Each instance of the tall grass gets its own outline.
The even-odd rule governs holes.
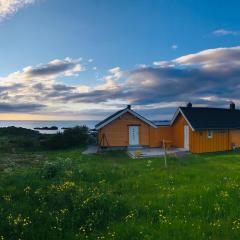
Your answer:
[[[96,156],[82,156],[79,151],[57,151],[46,153],[46,161],[34,167],[15,168],[12,172],[1,173],[0,182],[0,239],[117,239],[121,240],[146,239],[238,239],[240,232],[240,179],[239,175],[240,165],[240,155],[237,153],[190,155],[182,159],[169,158],[169,167],[165,170],[163,159],[129,159],[125,154],[120,152],[108,153]]]

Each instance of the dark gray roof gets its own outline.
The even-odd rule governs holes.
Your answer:
[[[106,118],[97,124],[95,125],[95,129],[96,128],[101,125],[103,124],[112,118],[113,118],[117,115],[124,111],[126,108],[123,109],[118,111]]]
[[[201,107],[180,107],[180,109],[191,125],[195,130],[214,129],[240,129],[240,110],[234,109],[213,108]]]
[[[126,107],[128,108],[125,108],[121,110],[116,112],[108,117],[102,121],[100,122],[96,125],[95,126],[96,129],[99,129],[105,125],[106,125],[112,121],[119,116],[120,116],[125,113],[128,112],[130,113],[144,122],[154,127],[157,127],[153,122],[147,119],[131,109],[132,108]]]

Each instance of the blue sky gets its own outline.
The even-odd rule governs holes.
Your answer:
[[[239,11],[240,1],[206,0],[174,0],[170,1],[164,0],[103,1],[93,0],[12,0],[8,2],[0,0],[0,71],[1,89],[0,116],[4,117],[8,116],[21,119],[83,119],[90,118],[99,119],[129,103],[133,104],[137,110],[151,118],[169,118],[176,107],[190,100],[196,105],[219,106],[226,106],[231,99],[237,101],[238,97],[234,89],[240,79],[238,70],[239,65],[240,18]],[[219,69],[224,69],[224,73],[228,72],[224,82],[221,78],[223,74],[217,75]],[[182,57],[188,56],[194,54],[195,59],[179,61]],[[229,62],[236,66],[236,70],[229,66]],[[206,61],[211,63],[211,73]],[[228,80],[230,86],[226,89],[225,84]],[[201,51],[211,49],[210,53]],[[182,81],[179,85],[173,82]],[[189,85],[196,87],[188,89]]]

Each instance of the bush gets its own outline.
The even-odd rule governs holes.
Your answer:
[[[0,136],[19,136],[23,137],[21,136],[34,137],[39,137],[41,134],[37,131],[35,131],[33,130],[20,127],[16,127],[12,126],[10,127],[6,127],[0,128]]]
[[[89,144],[97,144],[97,131],[91,131],[89,135]]]
[[[21,150],[38,150],[42,149],[53,150],[64,149],[79,146],[85,146],[88,144],[96,144],[96,133],[92,133],[88,127],[84,126],[76,126],[76,127],[64,130],[64,132],[59,132],[55,134],[42,134],[36,131],[28,129],[14,127],[0,128],[0,151],[7,152],[15,152]]]
[[[50,179],[55,177],[60,171],[60,166],[58,164],[51,162],[45,162],[45,163],[42,169],[41,170],[41,177],[46,179]]]
[[[63,136],[66,144],[66,146],[79,145],[84,145],[88,144],[89,139],[89,135],[90,135],[88,127],[84,126],[76,126],[76,127],[68,129],[67,129],[63,132]]]
[[[21,150],[32,150],[40,147],[39,140],[41,136],[39,132],[28,129],[15,127],[3,127],[5,128],[0,128],[0,151],[7,152],[15,152]]]
[[[58,159],[58,161],[52,162],[48,162],[46,161],[40,171],[40,174],[42,178],[49,179],[53,178],[65,171],[69,169],[71,169],[72,164],[72,160],[69,158],[65,158],[67,159]]]
[[[90,132],[89,128],[85,126],[76,126],[76,127],[64,130],[63,134],[59,132],[59,133],[46,137],[45,141],[42,141],[42,144],[45,148],[50,149],[61,149],[73,147],[78,146],[85,146],[88,144],[93,143],[93,137]]]
[[[44,136],[41,141],[41,143],[40,141],[42,147],[48,149],[59,149],[63,148],[64,145],[63,134],[59,132],[60,133],[58,133],[51,135]]]

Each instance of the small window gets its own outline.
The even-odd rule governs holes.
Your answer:
[[[213,131],[212,130],[208,130],[208,139],[214,138],[213,137]]]

